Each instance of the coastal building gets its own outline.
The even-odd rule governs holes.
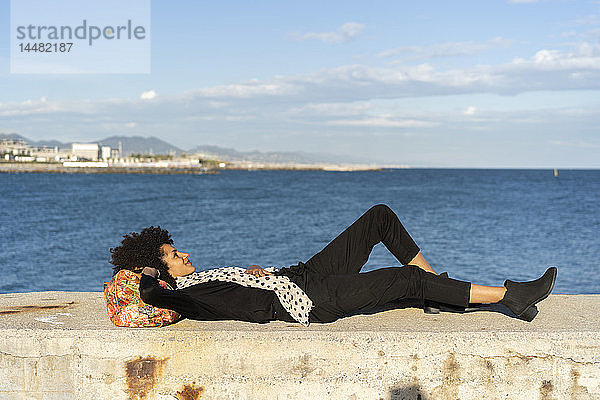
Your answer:
[[[111,158],[111,147],[109,146],[102,146],[101,149],[101,158],[104,160],[106,160]]]
[[[8,154],[14,156],[26,155],[30,155],[32,148],[24,141],[20,139],[16,140],[12,139],[0,139],[0,154]]]
[[[161,155],[146,157],[132,157],[122,158],[122,142],[118,143],[119,148],[115,149],[110,146],[97,143],[72,143],[70,148],[50,147],[46,146],[36,147],[28,145],[24,140],[4,138],[0,140],[0,162],[62,163],[64,167],[86,167],[149,168],[173,168],[177,169],[202,168],[203,164],[200,158],[187,156],[175,159],[175,153],[170,151],[170,155]],[[221,168],[225,167],[225,163],[221,163]]]
[[[71,152],[73,156],[77,157],[77,159],[83,159],[92,161],[96,161],[99,159],[100,151],[100,146],[96,143],[92,144],[86,143],[87,144],[79,143],[72,143],[72,147]]]
[[[58,161],[68,158],[68,152],[63,151],[61,152],[58,147],[52,147],[42,146],[44,147],[31,148],[31,156],[35,157],[35,162],[47,162]]]
[[[38,147],[29,146],[24,140],[0,139],[0,157],[5,161],[30,162],[51,162],[64,160],[70,158],[70,151],[60,150],[57,146],[53,147],[44,146]]]

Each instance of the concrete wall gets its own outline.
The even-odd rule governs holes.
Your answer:
[[[207,322],[185,321],[163,328],[130,329],[113,327],[106,316],[101,293],[43,292],[37,293],[0,295],[0,399],[396,399],[600,399],[600,318],[594,313],[599,309],[600,295],[553,295],[539,305],[540,313],[531,324],[514,318],[499,306],[466,314],[449,313],[426,315],[414,308],[391,310],[371,315],[357,315],[329,324],[312,324],[308,329],[292,323],[274,322],[263,325],[230,321]]]

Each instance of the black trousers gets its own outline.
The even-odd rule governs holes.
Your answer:
[[[417,255],[420,250],[401,223],[397,216],[388,206],[381,204],[372,207],[325,247],[306,262],[287,268],[283,268],[276,274],[287,276],[302,288],[311,299],[314,306],[309,315],[310,322],[330,322],[345,316],[368,311],[403,299],[430,300],[452,305],[468,307],[471,283],[439,276],[425,271],[415,265],[406,265]],[[359,272],[366,262],[374,246],[382,241],[386,248],[405,266],[384,268],[364,273]],[[275,310],[277,319],[287,321],[295,321],[276,300]]]

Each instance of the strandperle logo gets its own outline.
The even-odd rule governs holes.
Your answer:
[[[11,73],[61,73],[150,73],[152,36],[150,12],[151,0],[11,0],[10,15]]]
[[[141,25],[134,25],[131,19],[124,25],[107,25],[102,27],[95,25],[89,25],[87,20],[84,18],[82,24],[74,27],[67,25],[59,26],[47,25],[22,25],[16,27],[16,39],[21,40],[29,39],[33,41],[56,40],[71,40],[75,39],[82,40],[87,40],[89,46],[93,45],[94,41],[101,40],[142,40],[146,39],[146,28]]]

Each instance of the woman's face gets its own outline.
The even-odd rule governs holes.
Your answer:
[[[189,260],[189,254],[177,251],[172,245],[168,244],[164,244],[160,247],[163,254],[162,260],[167,264],[170,275],[175,278],[176,277],[189,275],[195,271],[195,267],[191,263]]]

